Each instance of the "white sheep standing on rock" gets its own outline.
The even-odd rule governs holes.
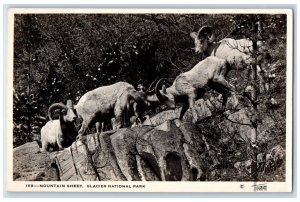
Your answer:
[[[61,103],[57,103],[53,104],[49,107],[48,114],[50,121],[47,122],[45,126],[42,127],[41,132],[42,152],[48,151],[50,145],[51,146],[52,146],[54,150],[61,150],[71,145],[73,141],[75,141],[77,133],[74,123],[77,117],[74,111],[73,105],[71,100],[68,100],[66,105],[65,105]],[[56,120],[52,120],[51,113],[53,109],[60,109],[59,117],[60,118]]]
[[[115,129],[125,126],[125,122],[124,117],[128,111],[128,108],[130,104],[135,102],[140,105],[150,106],[150,103],[147,99],[146,93],[135,90],[133,86],[126,82],[118,82],[112,85],[104,86],[100,87],[88,92],[81,97],[78,103],[75,107],[78,117],[82,119],[82,124],[81,128],[78,133],[78,140],[82,140],[82,137],[88,128],[92,126],[97,122],[102,122],[114,117],[115,117]],[[102,124],[98,124],[99,127]],[[96,129],[99,131],[101,129]]]

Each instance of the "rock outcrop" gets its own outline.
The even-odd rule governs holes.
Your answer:
[[[14,180],[25,181],[25,180],[32,181],[55,181],[59,180],[59,176],[55,168],[51,166],[52,160],[51,162],[50,156],[46,153],[41,153],[39,145],[35,142],[31,142],[23,145],[14,149],[13,154],[13,169],[14,167],[13,178]]]
[[[173,181],[204,180],[207,171],[207,167],[200,155],[206,151],[201,132],[196,125],[175,120],[173,121],[167,121],[156,127],[149,126],[130,128],[125,128],[114,131],[105,132],[100,134],[89,134],[83,142],[77,141],[73,143],[70,147],[58,152],[50,152],[44,153],[40,152],[39,146],[36,142],[28,143],[19,147],[14,149],[14,172],[15,180],[50,180],[73,181],[115,181],[119,180],[138,181]]]
[[[220,111],[222,97],[212,98],[208,100],[199,99],[196,103],[195,109],[198,113],[197,124],[193,124],[190,109],[186,114],[183,121],[178,120],[180,109],[164,111],[146,120],[143,127],[123,128],[116,131],[109,131],[98,134],[88,134],[83,141],[76,141],[70,147],[58,152],[41,153],[39,146],[36,142],[27,143],[14,149],[14,160],[13,164],[14,174],[14,180],[30,180],[92,181],[184,181],[221,180],[238,180],[235,175],[249,175],[249,162],[251,162],[247,157],[247,143],[250,138],[250,115],[246,108],[229,113]],[[280,145],[267,152],[262,150],[258,157],[258,166],[262,172],[268,170],[273,171],[280,167],[285,159],[285,151]],[[258,139],[266,143],[268,129],[275,124],[266,117],[258,128]],[[211,128],[210,118],[220,114],[224,118]]]

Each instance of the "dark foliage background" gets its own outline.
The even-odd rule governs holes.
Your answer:
[[[200,60],[200,56],[195,54],[193,49],[194,43],[189,34],[193,31],[197,31],[203,25],[210,25],[215,28],[216,40],[220,40],[226,37],[238,38],[253,37],[251,22],[253,15],[205,14],[117,14],[19,14],[15,16],[14,35],[14,106],[13,110],[14,130],[14,147],[18,146],[27,142],[40,139],[40,130],[47,120],[47,109],[53,102],[65,102],[68,98],[76,102],[84,93],[97,87],[114,83],[118,81],[127,81],[136,87],[140,82],[147,88],[157,77],[166,77],[171,81],[180,73],[190,69]],[[280,144],[285,148],[285,115],[286,61],[286,15],[257,15],[263,24],[263,33],[259,40],[264,41],[271,57],[265,65],[266,75],[276,74],[275,78],[267,79],[270,87],[268,91],[259,94],[260,110],[261,116],[272,117],[275,124],[270,128],[265,129],[269,131],[267,137],[273,145]],[[240,92],[246,88],[248,80],[247,72],[232,71],[228,76],[229,81],[236,86]],[[226,131],[217,131],[215,126],[222,122],[222,118],[217,116],[210,118],[210,127],[202,123],[202,128],[205,133],[226,136]],[[270,98],[275,98],[279,105],[270,105]],[[224,156],[230,157],[229,153],[223,152]],[[206,96],[217,95],[212,92]]]

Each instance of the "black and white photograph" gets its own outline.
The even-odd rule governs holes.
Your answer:
[[[11,113],[7,145],[9,152],[8,191],[24,191],[131,192],[174,192],[209,192],[220,191],[243,192],[290,192],[292,188],[291,176],[292,170],[292,41],[292,11],[285,9],[251,9],[208,10],[186,9],[173,10],[163,9],[86,10],[64,9],[11,9],[9,21],[10,49],[9,83],[10,89],[8,97]]]

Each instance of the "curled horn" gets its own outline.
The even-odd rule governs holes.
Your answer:
[[[160,78],[156,84],[155,89],[155,93],[157,97],[161,102],[165,100],[164,94],[163,96],[160,91],[160,90],[162,86],[162,84],[169,83],[165,78],[162,78],[161,80]]]
[[[202,36],[206,36],[208,39],[211,44],[214,40],[215,38],[213,31],[213,28],[210,26],[203,26],[199,29],[198,33],[198,37]]]
[[[164,85],[165,83],[168,87],[172,86],[172,83],[166,79],[164,81]]]
[[[157,77],[150,85],[146,91],[145,92],[150,94],[154,92],[155,90],[154,85],[157,83],[158,79]]]
[[[67,106],[62,103],[55,103],[51,105],[48,110],[48,116],[51,121],[52,119],[51,114],[52,110],[60,108],[67,109]]]

